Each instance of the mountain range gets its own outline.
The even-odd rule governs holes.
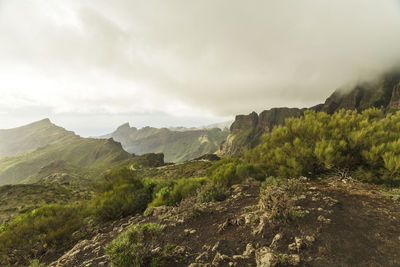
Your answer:
[[[184,128],[182,127],[169,129],[167,128],[160,128],[146,127],[139,129],[130,126],[128,122],[117,128],[113,133],[99,137],[102,138],[112,138],[116,141],[121,143],[123,148],[127,151],[134,154],[157,153],[164,153],[166,162],[181,162],[199,157],[205,154],[211,154],[217,151],[220,144],[225,140],[230,131],[224,126],[228,125],[223,123],[224,129],[222,130],[215,125],[215,128]]]
[[[0,157],[0,185],[7,184],[15,184],[24,181],[29,181],[30,178],[42,172],[47,167],[47,174],[69,171],[73,173],[85,173],[85,176],[94,176],[99,174],[113,164],[122,160],[127,160],[133,157],[132,155],[122,149],[121,145],[111,139],[106,140],[102,140],[91,138],[83,138],[52,123],[47,119],[24,126],[0,132],[1,139],[0,143],[3,157]]]
[[[262,136],[271,132],[274,127],[284,124],[286,119],[301,117],[306,110],[321,111],[332,114],[342,109],[362,111],[372,107],[380,108],[386,113],[400,110],[400,73],[389,73],[374,83],[362,83],[349,90],[337,90],[321,104],[308,108],[273,108],[259,113],[253,112],[248,115],[238,115],[228,129],[230,122],[199,128],[174,127],[161,129],[150,127],[138,129],[125,123],[110,134],[96,138],[83,138],[54,124],[46,119],[13,129],[0,130],[0,265],[38,266],[43,263],[53,266],[107,266],[118,257],[125,259],[126,255],[144,255],[140,267],[154,262],[162,266],[224,266],[231,262],[233,266],[309,266],[352,266],[359,262],[363,266],[398,266],[398,251],[400,236],[400,188],[365,184],[372,172],[360,163],[352,173],[339,169],[332,177],[323,172],[315,176],[287,179],[278,173],[270,172],[283,166],[298,167],[307,152],[315,150],[290,145],[284,138],[281,146],[291,148],[287,153],[278,154],[280,147],[260,146],[244,155],[240,154],[259,145]],[[389,177],[379,174],[379,182],[399,181],[398,141],[391,142],[383,156],[389,164],[384,168],[394,170]],[[155,231],[150,240],[137,241],[126,238],[132,234],[143,237],[146,230]],[[300,132],[308,137],[309,126],[298,119],[298,124],[307,128]],[[378,135],[385,145],[386,128]],[[338,148],[333,146],[323,150],[326,154]],[[131,259],[118,266],[133,266]],[[286,130],[285,134],[292,138],[296,134]],[[296,144],[307,144],[297,138]],[[227,157],[221,160],[214,153]],[[356,177],[350,178],[357,173],[363,180]],[[312,160],[305,160],[310,164],[314,167]],[[349,149],[351,157],[354,151]]]

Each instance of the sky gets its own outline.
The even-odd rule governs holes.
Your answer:
[[[100,135],[113,131],[117,126],[127,122],[136,127],[199,126],[232,119],[236,115],[282,106],[295,107],[308,107],[322,102],[337,88],[349,88],[359,81],[370,80],[400,63],[400,0],[375,1],[355,0],[254,0],[250,1],[228,0],[111,0],[0,0],[0,129],[14,127],[47,117],[57,124],[84,136]]]

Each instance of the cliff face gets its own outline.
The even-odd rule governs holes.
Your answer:
[[[372,84],[361,84],[349,91],[337,90],[330,96],[320,108],[320,110],[331,114],[341,109],[351,109],[361,111],[372,107],[381,108],[388,112],[390,111],[397,110],[399,106],[400,96],[400,73],[396,72],[395,73],[391,73],[384,76],[377,82]]]
[[[348,109],[360,111],[373,107],[383,109],[387,112],[393,112],[400,109],[400,72],[393,72],[383,76],[377,82],[369,84],[366,83],[358,85],[351,90],[338,90],[328,97],[324,103],[308,108],[316,111],[322,111],[331,114],[341,109]],[[254,147],[259,144],[262,134],[271,132],[274,126],[284,124],[285,119],[292,117],[299,117],[303,115],[306,108],[302,109],[294,108],[275,108],[263,111],[259,115],[254,112],[248,115],[238,115],[231,126],[230,133],[225,142],[221,144],[217,154],[222,156],[227,155],[233,155],[244,151]]]
[[[259,144],[261,135],[272,130],[274,126],[283,124],[286,118],[295,117],[299,117],[303,115],[304,109],[292,108],[275,108],[263,111],[258,115],[257,113],[253,112],[248,115],[238,115],[235,120],[230,129],[230,134],[225,142],[221,144],[217,154],[222,155],[231,155],[239,153],[254,147]]]

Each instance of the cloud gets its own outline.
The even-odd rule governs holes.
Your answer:
[[[210,116],[228,116],[280,106],[310,106],[321,102],[334,90],[366,78],[370,79],[400,62],[400,9],[398,1],[330,0],[241,1],[237,0],[169,1],[88,0],[42,1],[21,1],[3,0],[0,5],[0,91],[5,107],[36,105],[47,107],[55,113],[152,113],[163,112],[177,116],[182,114],[197,116],[206,113]]]

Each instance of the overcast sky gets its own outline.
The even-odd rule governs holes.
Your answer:
[[[357,81],[373,77],[400,62],[400,2],[393,0],[376,1],[358,0],[254,0],[250,1],[222,0],[144,0],[140,1],[128,0],[63,0],[0,0],[0,128],[14,127],[32,121],[48,117],[58,124],[85,136],[105,134],[128,120],[132,126],[193,126],[228,120],[237,114],[257,112],[276,106],[305,107],[320,103],[336,88],[349,86]]]

